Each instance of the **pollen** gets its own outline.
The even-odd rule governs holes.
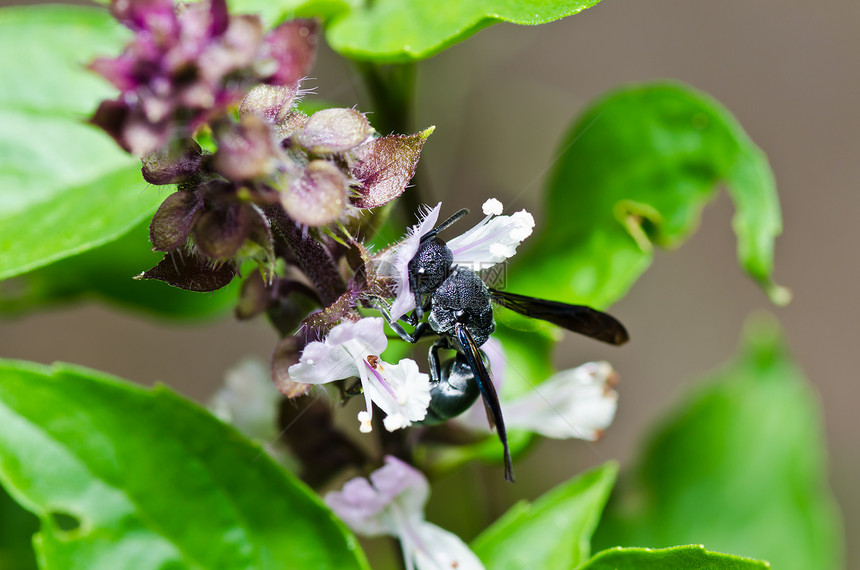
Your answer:
[[[483,212],[486,216],[501,215],[503,211],[503,205],[498,199],[492,198],[484,202],[482,209]]]
[[[371,416],[369,412],[365,411],[358,412],[357,418],[360,423],[360,433],[371,433],[372,431]]]

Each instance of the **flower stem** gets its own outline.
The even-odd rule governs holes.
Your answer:
[[[287,250],[292,256],[305,274],[315,286],[321,300],[325,306],[330,305],[342,294],[346,291],[346,284],[338,271],[336,263],[329,252],[320,243],[315,240],[303,235],[301,230],[294,220],[289,217],[280,204],[274,204],[263,209],[271,224],[273,237],[275,241],[276,250]]]

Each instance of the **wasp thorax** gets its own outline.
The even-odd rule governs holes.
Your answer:
[[[407,264],[410,277],[413,281],[411,289],[420,294],[430,293],[440,286],[448,275],[453,261],[453,253],[442,239],[435,237],[421,243],[415,255]]]

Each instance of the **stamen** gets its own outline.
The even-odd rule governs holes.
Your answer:
[[[395,392],[392,388],[386,381],[382,375],[366,360],[364,360],[365,365],[374,375],[383,387],[396,401],[397,397]]]

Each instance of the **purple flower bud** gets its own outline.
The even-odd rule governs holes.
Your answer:
[[[282,204],[289,215],[297,222],[309,226],[321,226],[331,223],[339,218],[347,204],[347,194],[348,182],[346,176],[333,164],[324,160],[313,160],[307,166],[299,177],[293,180],[289,186],[282,194]]]
[[[276,124],[285,119],[290,112],[299,90],[299,83],[278,86],[262,84],[252,88],[242,101],[239,108],[240,117],[251,115],[256,115],[270,124]]]
[[[165,36],[174,33],[174,26],[176,22],[174,14],[174,5],[172,0],[115,0],[111,5],[111,13],[117,20],[130,29],[137,32],[147,30],[158,36]]]
[[[313,64],[318,38],[318,26],[315,20],[306,19],[285,22],[270,32],[265,39],[265,54],[276,62],[276,70],[267,78],[266,82],[275,85],[286,85],[296,83],[305,76]]]
[[[195,244],[202,253],[215,260],[222,261],[227,260],[233,257],[249,236],[251,221],[248,207],[244,204],[236,202],[225,204],[219,204],[218,208],[203,213],[194,225],[193,234]]]
[[[390,135],[373,140],[354,149],[351,153],[352,162],[350,168],[351,175],[361,184],[352,187],[358,195],[350,199],[353,205],[360,208],[371,208],[380,206],[400,196],[415,173],[421,150],[425,141],[436,127],[431,127],[421,132],[411,135]]]
[[[343,108],[331,108],[318,111],[309,117],[303,129],[294,135],[295,141],[310,152],[314,154],[320,154],[337,153],[351,150],[365,142],[374,131],[363,114],[353,109]]]
[[[145,180],[150,183],[156,185],[178,184],[187,180],[197,174],[200,169],[203,158],[202,150],[198,143],[192,139],[186,139],[172,149],[164,148],[142,157],[142,173]]]
[[[271,132],[268,126],[262,119],[255,115],[247,115],[242,118],[240,123],[232,125],[222,133],[217,134],[216,138],[218,149],[213,158],[213,168],[228,179],[234,181],[249,180],[266,174],[270,171],[273,158],[274,146]]]
[[[154,216],[150,225],[150,238],[154,250],[167,252],[175,250],[184,244],[190,234],[202,204],[196,192],[190,191],[178,191],[171,195],[163,202]]]
[[[98,58],[90,66],[122,91],[119,98],[101,104],[92,121],[110,134],[125,150],[138,155],[149,154],[175,138],[188,138],[201,126],[215,117],[222,116],[255,84],[262,82],[293,85],[307,72],[312,62],[317,39],[315,22],[306,20],[287,22],[266,35],[261,20],[256,16],[228,16],[225,0],[212,0],[175,6],[166,0],[113,0],[112,11],[121,22],[135,32],[135,36],[122,54],[113,59]]]
[[[239,298],[236,306],[234,310],[235,317],[239,320],[247,320],[252,318],[261,314],[269,308],[273,302],[272,298],[271,289],[264,281],[260,272],[255,271],[245,279],[241,286]]]
[[[289,398],[295,398],[307,393],[312,384],[296,382],[290,377],[289,368],[298,363],[304,344],[298,337],[288,336],[281,340],[273,353],[271,361],[271,371],[273,380],[277,389]]]

